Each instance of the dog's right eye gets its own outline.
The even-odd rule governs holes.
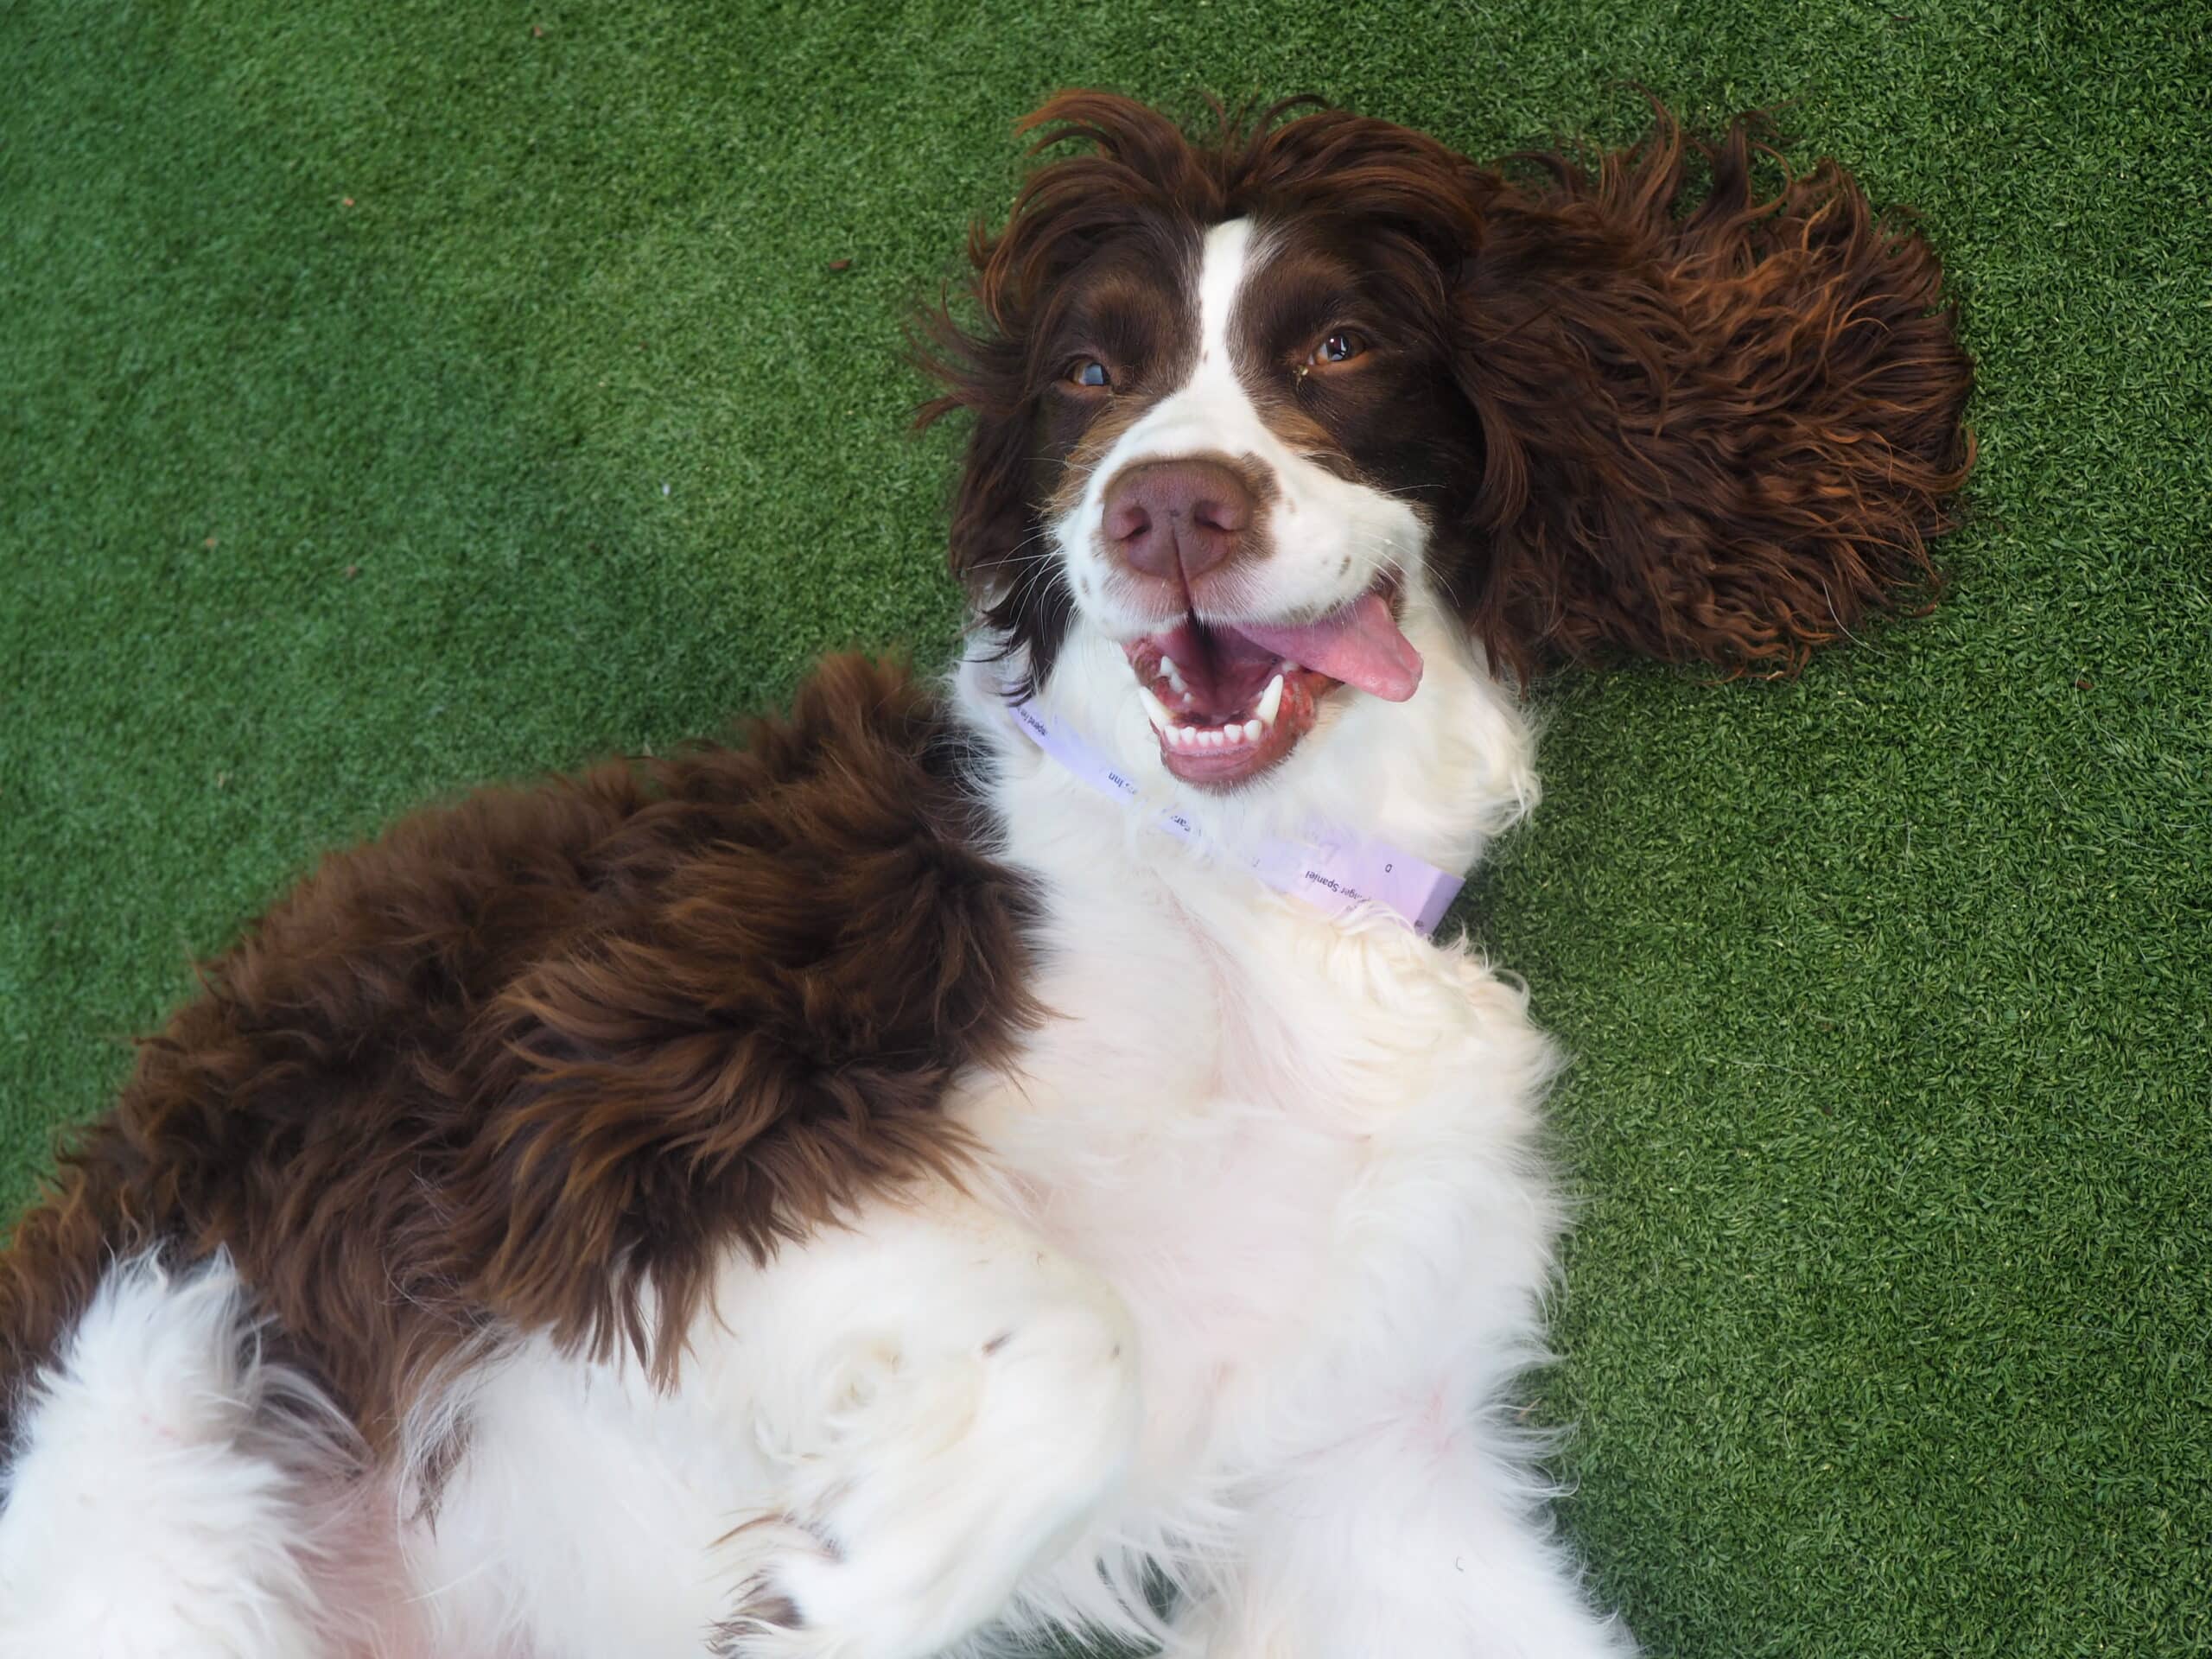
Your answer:
[[[1111,376],[1104,365],[1094,358],[1079,358],[1070,365],[1065,378],[1071,385],[1093,389],[1109,389],[1112,385]]]

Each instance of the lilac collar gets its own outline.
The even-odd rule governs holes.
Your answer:
[[[1313,824],[1306,841],[1267,841],[1247,861],[1253,873],[1271,889],[1294,896],[1332,917],[1342,916],[1364,902],[1389,908],[1424,938],[1433,932],[1463,886],[1461,879],[1380,842],[1361,840],[1332,826]],[[1133,801],[1141,793],[1137,784],[1072,732],[1050,724],[1029,699],[1009,705],[1014,724],[1077,779],[1103,794]],[[1204,840],[1199,829],[1182,812],[1168,810],[1159,818],[1157,828],[1190,842]]]

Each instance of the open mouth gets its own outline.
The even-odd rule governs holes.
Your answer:
[[[1409,699],[1421,682],[1422,659],[1399,627],[1389,591],[1379,587],[1312,623],[1299,626],[1209,622],[1188,615],[1174,627],[1126,642],[1123,645],[1169,772],[1183,782],[1218,789],[1249,781],[1281,761],[1315,725],[1321,700],[1345,685],[1395,702]]]

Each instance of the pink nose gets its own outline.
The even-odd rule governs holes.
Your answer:
[[[1187,582],[1227,562],[1236,551],[1252,520],[1255,503],[1250,491],[1236,469],[1219,462],[1198,458],[1142,463],[1125,468],[1110,482],[1104,497],[1103,530],[1109,545],[1133,570],[1154,578]]]

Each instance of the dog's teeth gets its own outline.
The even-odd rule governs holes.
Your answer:
[[[1235,744],[1242,741],[1243,732],[1241,725],[1233,722],[1224,724],[1221,730],[1222,741],[1226,744]]]
[[[1178,693],[1186,693],[1185,684],[1172,659],[1164,656],[1160,658],[1160,670]]]
[[[1167,709],[1148,689],[1140,685],[1138,689],[1147,716],[1157,731],[1168,732],[1173,725],[1173,716]]]
[[[1256,742],[1260,740],[1265,728],[1262,721],[1255,718],[1246,721],[1243,728],[1243,736],[1246,741]]]
[[[1277,718],[1284,690],[1284,677],[1279,673],[1270,680],[1255,709],[1256,719],[1262,727],[1271,728]]]
[[[1208,747],[1220,747],[1224,741],[1220,731],[1208,728],[1201,731],[1200,736]]]

